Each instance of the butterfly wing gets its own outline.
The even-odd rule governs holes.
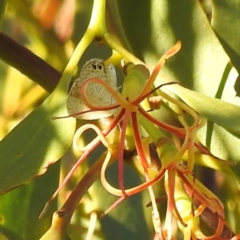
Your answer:
[[[80,77],[75,80],[70,90],[67,105],[68,111],[70,115],[80,113],[74,117],[81,119],[90,120],[104,118],[110,116],[114,114],[116,110],[115,109],[111,110],[103,111],[92,111],[85,113],[81,113],[90,110],[85,104],[82,98],[81,93],[81,87],[83,83],[90,79],[95,78],[101,79],[108,83],[111,87],[117,91],[117,81],[115,69],[113,65],[105,66],[103,60],[99,59],[92,59],[85,63],[80,73]],[[112,95],[101,85],[97,83],[92,82],[87,85],[86,90],[86,96],[90,104],[99,107],[107,107],[112,105],[116,103],[116,102]]]

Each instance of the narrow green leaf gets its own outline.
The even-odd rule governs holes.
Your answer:
[[[41,106],[36,109],[31,113],[21,122],[4,138],[0,144],[0,193],[3,193],[11,189],[28,182],[37,176],[44,173],[49,165],[57,161],[66,151],[70,145],[75,129],[75,121],[73,118],[69,118],[57,120],[53,120],[52,117],[67,115],[66,102],[66,92],[61,89],[57,88],[45,101]]]
[[[27,185],[14,190],[0,197],[0,217],[1,221],[0,228],[0,233],[2,233],[8,237],[8,239],[25,240],[38,240],[42,235],[50,226],[53,212],[56,211],[57,202],[55,201],[51,204],[47,212],[43,218],[39,219],[39,215],[41,212],[45,204],[51,196],[56,189],[59,182],[60,162],[50,166],[46,174],[41,177],[34,180],[34,181]]]
[[[1,194],[27,182],[39,175],[44,173],[49,165],[59,160],[67,150],[71,143],[75,129],[76,120],[72,117],[54,120],[51,118],[56,117],[67,116],[68,112],[66,107],[67,103],[67,90],[72,76],[83,53],[93,40],[95,36],[95,32],[91,29],[89,27],[76,47],[63,73],[58,85],[53,92],[44,102],[41,106],[36,109],[11,131],[3,140],[0,144],[0,150],[1,154],[0,159],[0,194]]]
[[[104,239],[108,240],[135,239],[141,240],[150,239],[151,233],[147,226],[147,221],[144,214],[151,215],[152,208],[146,208],[146,204],[150,201],[149,199],[148,192],[142,192],[126,199],[103,218],[101,220],[102,230],[104,235]],[[116,197],[109,194],[103,187],[100,181],[96,181],[92,187],[93,191],[91,193],[95,200],[96,198],[96,204],[99,208],[100,211],[104,211],[110,207],[117,199]],[[140,181],[138,173],[128,166],[124,166],[124,173],[125,175],[124,180],[125,188],[127,188],[138,185]],[[116,164],[114,163],[109,168],[107,172],[107,176],[110,183],[114,186],[118,186],[118,170]],[[102,196],[101,198],[98,196]]]
[[[117,0],[117,4],[111,7],[117,7],[116,22],[120,21],[127,40],[136,55],[151,66],[154,66],[163,54],[179,40],[182,44],[182,49],[174,56],[168,59],[156,82],[157,86],[167,79],[169,81],[179,81],[181,85],[197,92],[185,92],[186,96],[180,95],[180,97],[201,114],[211,120],[214,127],[203,128],[199,133],[202,142],[208,146],[217,156],[231,158],[231,160],[235,160],[239,159],[239,155],[236,151],[235,146],[240,144],[238,135],[240,128],[237,119],[239,115],[236,111],[239,111],[239,107],[230,105],[232,104],[239,105],[236,98],[236,93],[234,90],[234,84],[237,77],[236,73],[231,77],[232,71],[228,71],[230,60],[210,24],[198,1],[184,0],[180,1],[170,0],[162,0],[142,1],[134,0],[130,1],[124,0]],[[218,97],[230,104],[223,103],[219,100],[210,100],[206,97],[198,94],[199,93],[206,95],[213,98]],[[225,136],[228,144],[223,145],[219,139],[223,139]],[[235,2],[237,1],[231,0],[230,3]],[[229,130],[237,134],[232,134]]]
[[[202,128],[198,133],[199,140],[210,149],[212,153],[222,159],[237,161],[240,161],[240,152],[236,150],[236,146],[240,145],[240,106],[234,105],[226,102],[219,99],[213,98],[197,92],[175,85],[176,86],[171,86],[171,90],[176,94],[186,103],[201,115],[211,121],[207,125]]]
[[[222,47],[213,31],[209,22],[198,1],[182,0],[184,1],[166,0],[139,1],[137,0],[130,1],[124,0],[118,0],[118,11],[120,15],[125,34],[135,54],[151,66],[154,66],[163,54],[178,41],[181,41],[182,47],[178,53],[167,61],[160,75],[170,80],[176,80],[186,87],[211,96],[215,96],[220,81],[224,72],[229,59]]]
[[[0,30],[1,28],[3,19],[6,6],[7,0],[2,0],[0,3]]]
[[[239,123],[240,115],[240,106],[234,105],[226,102],[219,99],[210,97],[206,95],[181,87],[180,85],[172,87],[172,90],[185,102],[202,116],[223,127],[235,133],[240,134],[240,121]]]
[[[234,66],[237,68],[238,72],[240,72],[240,34],[239,30],[240,22],[240,0],[212,0],[213,6],[212,25],[219,39],[225,50],[229,56]]]

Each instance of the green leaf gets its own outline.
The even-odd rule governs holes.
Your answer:
[[[135,239],[142,240],[149,239],[151,234],[147,224],[148,219],[146,219],[145,214],[150,216],[153,208],[146,208],[146,204],[150,201],[149,196],[147,191],[145,191],[125,199],[123,202],[118,205],[105,216],[101,220],[102,230],[104,235],[104,239],[108,240]],[[92,187],[91,194],[95,200],[96,205],[100,211],[104,211],[110,207],[117,199],[115,196],[109,194],[103,187],[101,181],[96,181]],[[137,172],[127,165],[124,165],[124,185],[126,189],[134,186],[138,185],[141,181]],[[118,172],[117,163],[113,163],[107,170],[107,178],[113,186],[118,186]]]
[[[76,120],[72,117],[54,120],[51,118],[65,116],[69,115],[67,109],[67,97],[68,87],[72,76],[83,53],[93,40],[95,36],[94,30],[88,28],[80,41],[76,47],[63,73],[58,85],[53,92],[44,102],[41,106],[37,108],[11,131],[3,140],[0,144],[0,150],[1,154],[0,159],[0,194],[26,183],[35,177],[44,173],[49,165],[55,162],[62,157],[70,145],[75,131]]]
[[[139,1],[135,0],[131,1],[122,0],[118,0],[118,9],[126,36],[135,54],[151,66],[154,66],[163,54],[179,40],[182,44],[182,48],[179,53],[169,59],[162,71],[161,75],[170,80],[178,80],[184,86],[208,95],[214,96],[217,91],[219,83],[229,59],[215,35],[198,1],[193,1],[185,0],[181,1],[167,0],[160,1],[156,0],[148,1]]]
[[[131,0],[133,1],[122,0],[118,0],[116,5],[110,5],[118,14],[114,15],[116,22],[121,23],[123,31],[133,52],[151,66],[154,66],[163,54],[179,40],[181,41],[182,45],[180,52],[168,59],[156,82],[157,87],[164,81],[179,81],[181,85],[197,92],[186,92],[187,103],[197,111],[210,120],[228,129],[227,130],[217,125],[211,128],[204,128],[197,134],[202,142],[209,147],[211,151],[219,157],[226,157],[230,160],[239,160],[239,155],[236,151],[235,146],[240,144],[239,136],[232,134],[229,130],[239,133],[239,125],[237,121],[238,113],[234,112],[239,107],[227,107],[233,105],[227,105],[219,100],[214,101],[202,101],[198,105],[197,102],[202,98],[196,93],[198,92],[207,96],[221,99],[229,103],[240,105],[235,93],[234,86],[237,76],[236,70],[232,69],[229,65],[229,58],[215,34],[209,22],[198,1],[181,0],[183,1],[168,0],[158,1],[160,0],[145,1]],[[222,144],[220,139],[226,138],[227,144]],[[224,104],[223,112],[221,108]],[[231,125],[231,120],[235,121]]]
[[[66,102],[67,96],[65,91],[58,87],[45,101],[41,106],[37,108],[31,113],[21,122],[4,138],[0,144],[0,192],[1,194],[23,184],[25,184],[37,176],[44,173],[49,165],[52,164],[61,158],[70,145],[75,129],[75,119],[71,118],[53,120],[52,117],[63,116],[67,115]]]
[[[221,100],[216,98],[213,98],[203,94],[187,89],[180,86],[175,86],[171,88],[179,97],[202,116],[223,127],[235,133],[240,134],[240,125],[239,121],[240,117],[240,106],[234,105]],[[205,106],[207,102],[207,107]]]
[[[212,2],[213,6],[212,23],[213,28],[215,31],[222,45],[229,56],[234,66],[237,68],[238,72],[240,72],[240,31],[239,33],[240,20],[239,16],[240,12],[240,4],[239,0],[213,0]]]
[[[1,28],[3,19],[6,6],[7,0],[2,0],[0,3],[0,30]]]
[[[203,94],[184,88],[180,86],[171,86],[171,90],[175,93],[186,103],[196,111],[202,116],[210,120],[198,133],[198,137],[201,142],[209,148],[214,155],[220,157],[218,158],[236,161],[240,161],[240,152],[236,150],[235,146],[238,146],[240,143],[239,139],[240,137],[240,125],[239,121],[240,117],[240,106],[234,105],[221,100],[220,99],[212,98]]]
[[[47,212],[43,218],[39,219],[39,216],[45,204],[51,196],[56,189],[59,182],[60,162],[50,166],[46,174],[45,174],[40,178],[35,179],[34,181],[27,185],[19,188],[7,193],[3,196],[0,197],[0,216],[1,222],[0,229],[0,233],[3,233],[8,239],[23,240],[38,240],[42,235],[49,227],[51,223],[52,214],[56,210],[57,202],[55,201],[51,204]]]

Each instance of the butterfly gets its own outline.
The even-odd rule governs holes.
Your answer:
[[[108,117],[112,115],[116,112],[116,109],[111,110],[91,111],[86,105],[82,98],[81,93],[81,87],[87,80],[92,79],[100,79],[104,81],[115,90],[117,91],[117,79],[116,72],[114,66],[110,64],[106,66],[102,59],[93,58],[85,63],[82,68],[80,72],[79,78],[76,79],[70,89],[68,98],[67,103],[67,107],[68,113],[79,119],[90,120],[94,120]],[[107,91],[105,87],[98,83],[94,82],[89,82],[86,86],[86,90],[85,92],[87,100],[91,105],[99,107],[108,107],[112,105],[117,104],[115,98]]]

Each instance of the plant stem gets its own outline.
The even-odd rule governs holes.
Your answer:
[[[0,57],[2,60],[18,70],[25,75],[37,83],[44,88],[47,92],[52,92],[56,86],[62,74],[39,57],[29,50],[16,42],[12,39],[3,33],[0,33]]]
[[[103,36],[106,32],[107,31],[106,26],[105,16],[106,12],[105,7],[106,9],[106,1],[104,0],[94,0],[92,12],[91,19],[88,28],[93,29],[95,32],[95,36],[98,37],[103,37]]]
[[[111,48],[115,50],[124,58],[128,61],[133,62],[135,64],[140,64],[145,65],[142,61],[137,58],[132,54],[130,53],[124,48],[115,41],[107,31],[104,35],[104,38],[107,43]]]
[[[102,155],[94,164],[80,181],[74,190],[73,190],[68,198],[64,204],[57,212],[59,217],[58,222],[61,221],[61,225],[67,227],[70,222],[71,218],[81,199],[87,191],[98,178],[99,178],[103,162],[105,161],[105,158],[107,153],[106,152],[102,154]],[[117,156],[116,152],[112,154],[116,156],[112,157],[112,159],[116,159]],[[109,162],[111,163],[114,161],[112,160]]]

